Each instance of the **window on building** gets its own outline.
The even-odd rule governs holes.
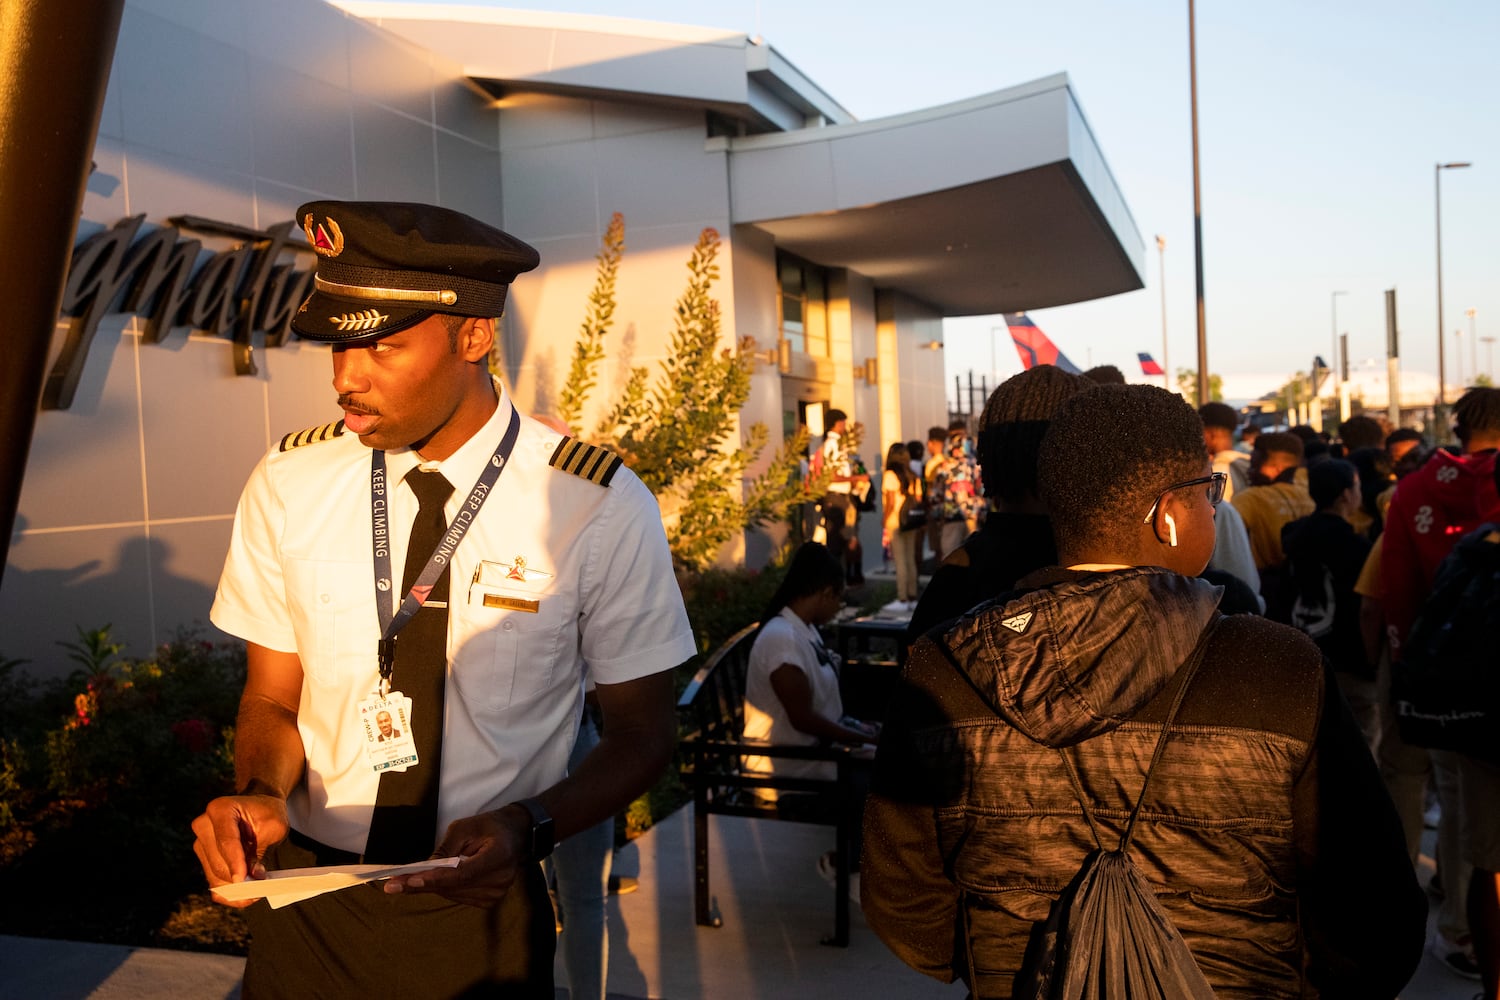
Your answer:
[[[827,277],[825,269],[789,254],[778,254],[780,336],[789,343],[792,351],[825,357],[829,354],[827,319]]]

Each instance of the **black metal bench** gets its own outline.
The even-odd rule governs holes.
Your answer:
[[[850,801],[853,795],[853,747],[776,745],[743,740],[745,684],[750,651],[757,625],[753,623],[733,635],[716,650],[685,689],[678,702],[678,712],[690,733],[679,742],[684,755],[683,781],[693,791],[695,870],[695,917],[697,925],[719,927],[723,922],[711,901],[709,885],[708,816],[712,814],[811,823],[835,827],[836,872],[834,933],[821,943],[847,948],[849,937],[849,911]],[[835,780],[775,776],[744,771],[741,766],[744,755],[835,762],[838,776]],[[778,799],[771,802],[754,794],[757,788],[777,789]]]

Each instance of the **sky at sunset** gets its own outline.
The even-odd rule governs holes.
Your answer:
[[[1349,332],[1351,366],[1384,369],[1384,290],[1396,288],[1403,371],[1434,377],[1437,351],[1434,163],[1471,160],[1472,168],[1443,171],[1443,293],[1449,382],[1474,376],[1474,338],[1500,335],[1500,25],[1500,3],[1265,0],[1256,4],[1199,2],[1197,31],[1208,359],[1232,398],[1249,398],[1275,389],[1318,354],[1332,360],[1336,290],[1338,332]],[[1032,318],[1080,365],[1113,363],[1141,381],[1134,353],[1145,350],[1162,360],[1162,275],[1154,236],[1164,235],[1169,368],[1196,366],[1187,4],[1157,0],[1129,4],[1074,0],[1046,3],[862,0],[633,0],[529,0],[496,6],[637,18],[757,33],[862,121],[926,108],[1065,71],[1146,244],[1145,289],[1093,302],[1037,311]],[[948,373],[1005,378],[1020,368],[998,316],[947,321]],[[1494,348],[1479,341],[1476,363],[1484,371]]]

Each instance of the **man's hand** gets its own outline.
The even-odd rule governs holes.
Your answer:
[[[458,867],[438,869],[388,879],[383,886],[386,893],[434,893],[463,904],[487,907],[497,904],[511,888],[523,863],[531,823],[530,814],[522,807],[511,805],[495,811],[454,821],[432,855],[439,858],[457,856],[462,859]]]
[[[193,821],[192,828],[196,836],[194,848],[210,887],[244,881],[247,877],[265,878],[265,871],[262,862],[266,849],[288,836],[289,828],[285,800],[274,795],[248,794],[216,798],[209,803],[204,813]],[[215,898],[220,904],[240,908],[254,901],[231,903]]]

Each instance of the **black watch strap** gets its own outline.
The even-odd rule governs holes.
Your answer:
[[[529,861],[541,861],[551,854],[555,845],[554,821],[539,801],[534,798],[518,800],[515,804],[526,810],[531,820],[527,849]]]

